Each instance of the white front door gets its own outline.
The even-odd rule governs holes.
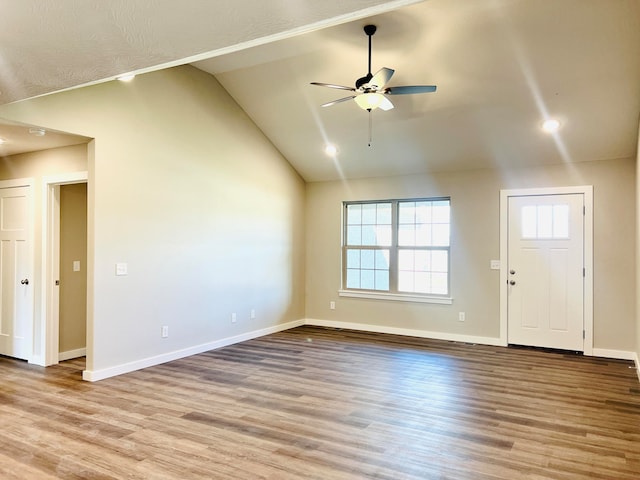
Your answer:
[[[31,356],[33,312],[33,283],[30,278],[31,267],[29,237],[31,186],[17,186],[15,187],[0,188],[0,354],[27,360]]]
[[[578,351],[584,351],[584,194],[513,196],[508,198],[508,247],[507,288],[508,343]]]

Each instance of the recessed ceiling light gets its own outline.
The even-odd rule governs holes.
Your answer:
[[[324,150],[327,155],[331,156],[335,156],[337,153],[337,147],[331,144],[327,144]]]
[[[117,77],[117,78],[119,81],[128,82],[132,80],[137,75],[133,74],[127,74]]]
[[[0,145],[5,143],[7,142],[4,138],[0,138]]]
[[[37,136],[43,136],[46,134],[46,130],[42,128],[30,128],[29,131],[30,134]]]
[[[545,121],[544,121],[542,125],[542,129],[546,132],[551,133],[555,132],[559,129],[560,125],[559,121],[555,119],[549,119]]]

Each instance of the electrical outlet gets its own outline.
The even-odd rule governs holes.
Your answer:
[[[231,322],[234,323],[237,321],[237,315],[235,312],[231,314]]]
[[[335,302],[336,301],[330,301],[330,308],[331,310],[335,310],[336,307]]]
[[[465,312],[459,312],[459,320],[460,322],[464,322],[466,319],[466,317]]]
[[[252,309],[250,312],[250,317],[251,319],[255,319],[256,317],[256,313],[255,309]]]
[[[162,326],[161,333],[161,337],[163,338],[167,338],[169,334],[168,327],[169,326]]]

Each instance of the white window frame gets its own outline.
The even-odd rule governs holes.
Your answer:
[[[421,197],[419,198],[389,199],[358,201],[343,201],[342,206],[342,222],[341,255],[342,269],[341,288],[338,292],[340,297],[348,297],[408,302],[442,304],[452,304],[454,299],[450,296],[451,290],[451,232],[448,246],[429,247],[428,250],[444,250],[448,251],[447,284],[448,293],[443,295],[435,294],[409,293],[397,291],[397,264],[398,252],[404,248],[398,246],[398,232],[399,228],[398,217],[398,204],[404,202],[437,201],[448,201],[451,210],[451,197]],[[359,289],[346,289],[347,264],[346,259],[348,246],[347,241],[347,209],[348,205],[367,204],[379,204],[382,203],[392,203],[392,241],[389,247],[373,247],[372,249],[384,248],[390,250],[389,280],[390,291],[386,291]]]

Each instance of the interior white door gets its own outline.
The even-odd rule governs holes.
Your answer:
[[[32,284],[30,280],[29,211],[31,189],[27,185],[14,187],[0,188],[0,354],[27,360],[31,354],[33,313],[33,305]]]
[[[578,351],[584,351],[584,194],[513,196],[508,199],[508,270],[507,275],[508,301],[508,343]]]

